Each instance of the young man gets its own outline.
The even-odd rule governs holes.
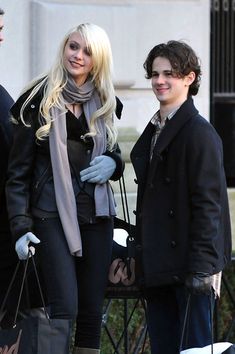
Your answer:
[[[191,293],[190,315],[182,349],[204,346],[211,343],[210,312],[210,296],[211,288],[218,295],[220,285],[221,271],[230,259],[231,251],[231,236],[226,184],[223,165],[222,143],[214,128],[200,115],[194,105],[192,96],[197,94],[200,82],[201,71],[198,59],[192,48],[182,42],[171,41],[155,46],[149,53],[145,62],[146,78],[151,79],[153,91],[160,104],[160,109],[153,117],[136,143],[131,153],[131,158],[136,174],[138,186],[136,217],[137,221],[138,239],[141,245],[145,294],[148,308],[147,317],[152,354],[175,354],[179,352],[180,342],[188,294]]]
[[[13,100],[7,91],[0,84],[0,152],[1,150],[0,159],[0,286],[0,305],[2,302],[4,297],[12,275],[17,263],[17,256],[14,249],[11,239],[6,206],[5,191],[6,172],[7,170],[8,156],[12,140],[12,134],[10,120],[9,115],[9,111],[13,103]],[[3,18],[4,12],[0,7],[0,43],[4,40],[3,35],[4,20]]]

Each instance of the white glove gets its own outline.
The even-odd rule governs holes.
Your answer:
[[[116,168],[116,164],[115,160],[108,156],[104,155],[102,155],[95,157],[90,163],[90,167],[89,167],[85,169],[80,172],[81,180],[82,182],[87,181],[91,183],[95,183],[102,184],[108,181],[108,180],[113,174]]]
[[[28,247],[29,243],[31,242],[36,244],[40,243],[40,240],[31,232],[27,232],[27,233],[18,239],[15,245],[15,249],[19,259],[22,260],[23,260],[27,259],[29,251],[29,248],[32,253],[34,256],[35,252],[35,248],[32,246]]]

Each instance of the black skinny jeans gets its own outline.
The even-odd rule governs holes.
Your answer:
[[[37,252],[45,283],[51,318],[69,319],[73,319],[77,318],[77,329],[75,337],[75,345],[80,347],[99,348],[104,295],[106,286],[111,256],[113,231],[113,219],[104,219],[94,224],[86,224],[80,226],[83,250],[83,257],[75,257],[70,254],[60,221],[58,218],[39,219],[35,218],[35,234],[41,241],[38,247]]]

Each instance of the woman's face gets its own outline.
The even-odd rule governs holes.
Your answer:
[[[64,66],[68,72],[72,77],[78,86],[81,86],[86,80],[93,67],[93,62],[91,54],[88,49],[85,41],[78,32],[76,32],[71,34],[65,46],[64,52],[63,59]]]

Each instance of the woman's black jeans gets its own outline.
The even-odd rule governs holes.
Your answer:
[[[113,231],[113,219],[104,219],[94,224],[86,224],[80,226],[82,241],[83,253],[83,257],[75,257],[70,254],[59,218],[36,218],[35,223],[34,233],[41,241],[36,252],[39,257],[39,261],[45,283],[51,318],[70,319],[77,319],[77,328],[75,336],[75,345],[80,347],[99,348],[104,295],[106,286],[111,256]]]

